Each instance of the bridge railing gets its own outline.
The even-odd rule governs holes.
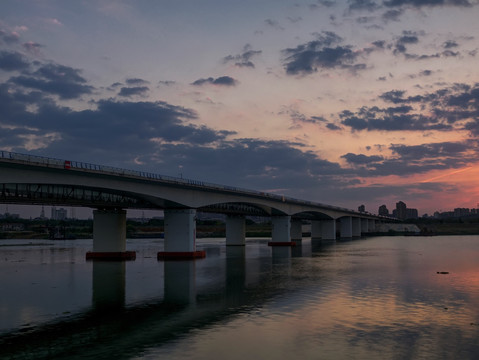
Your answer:
[[[293,202],[306,205],[319,206],[332,210],[362,214],[353,210],[341,207],[292,198],[275,194],[237,187],[216,184],[202,181],[164,175],[153,173],[95,164],[68,160],[18,153],[0,150],[0,159],[5,159],[20,162],[58,168],[84,170],[104,173],[114,175],[135,177],[165,182],[195,186],[216,190],[229,191],[247,195],[251,195],[265,197],[286,202]]]

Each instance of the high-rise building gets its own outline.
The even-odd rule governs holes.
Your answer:
[[[67,210],[63,208],[57,209],[55,208],[57,207],[52,207],[51,212],[51,219],[54,220],[63,220],[67,219]]]
[[[401,201],[400,201],[396,203],[396,214],[397,218],[402,220],[407,218],[407,207],[405,203]]]
[[[387,205],[382,205],[379,207],[378,214],[381,216],[389,216],[389,211],[386,206]]]

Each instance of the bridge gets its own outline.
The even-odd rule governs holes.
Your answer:
[[[68,160],[64,160],[4,151],[0,151],[0,202],[19,204],[80,206],[93,208],[93,251],[86,253],[87,258],[135,258],[135,252],[126,251],[126,209],[156,209],[164,211],[165,240],[164,251],[158,253],[158,258],[190,258],[205,257],[205,252],[196,250],[196,212],[203,212],[226,214],[226,245],[245,246],[245,216],[262,216],[272,218],[272,237],[271,246],[293,246],[302,239],[302,224],[306,221],[311,224],[311,238],[331,240],[336,238],[337,227],[341,238],[352,238],[373,231],[376,221],[387,219],[376,215],[335,206],[287,197],[275,194],[144,172]]]

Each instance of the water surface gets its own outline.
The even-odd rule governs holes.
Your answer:
[[[0,359],[109,359],[217,359],[292,359],[479,359],[479,236],[450,236],[446,237],[376,237],[350,241],[316,242],[304,239],[301,245],[294,248],[272,248],[267,246],[268,239],[249,239],[245,247],[226,247],[224,239],[198,240],[198,249],[206,250],[207,258],[194,261],[158,261],[155,254],[163,249],[162,239],[128,241],[127,249],[137,251],[137,260],[124,262],[85,261],[85,253],[92,248],[92,240],[55,241],[41,240],[0,240]]]

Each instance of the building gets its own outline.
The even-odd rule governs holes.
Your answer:
[[[389,216],[389,211],[386,206],[387,205],[382,205],[379,207],[378,214],[378,215],[383,216]]]
[[[55,208],[57,207],[52,207],[51,212],[51,219],[54,220],[66,220],[67,218],[67,210],[63,208],[57,209]]]
[[[366,210],[365,209],[365,205],[361,205],[358,207],[358,211],[361,212],[365,212]]]
[[[401,201],[400,201],[396,203],[396,217],[399,219],[403,220],[407,218],[407,207],[405,203]]]

